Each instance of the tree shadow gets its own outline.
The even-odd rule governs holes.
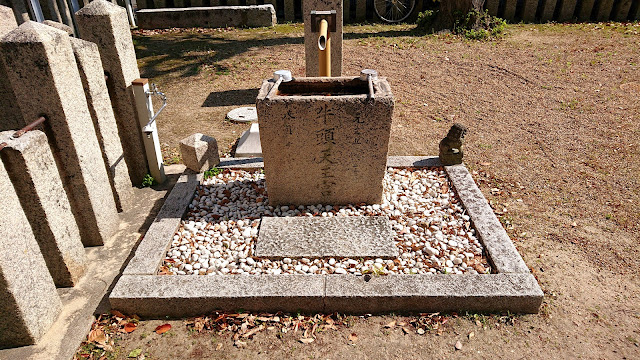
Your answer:
[[[255,102],[259,89],[251,88],[253,89],[238,89],[215,92],[211,92],[207,97],[201,107],[210,107],[231,106],[248,105],[255,104]]]
[[[182,77],[191,77],[200,74],[203,69],[207,68],[216,73],[224,74],[229,72],[229,69],[219,64],[219,62],[258,48],[295,44],[303,44],[303,36],[295,37],[287,36],[263,39],[258,38],[235,40],[209,34],[182,33],[178,34],[156,35],[150,36],[135,34],[134,39],[137,57],[143,63],[140,67],[144,70],[142,76],[148,78],[155,78],[173,73],[178,74]]]

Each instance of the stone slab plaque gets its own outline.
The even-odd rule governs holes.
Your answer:
[[[386,258],[395,257],[399,254],[393,236],[393,232],[388,218],[383,216],[348,217],[264,217],[261,222],[256,248],[256,257],[281,258],[288,257],[292,258],[345,257],[373,257]]]

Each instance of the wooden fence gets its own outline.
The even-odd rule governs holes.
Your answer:
[[[640,0],[486,0],[485,7],[491,14],[508,20],[513,23],[522,21],[526,22],[571,21],[600,21],[613,20],[617,21],[640,20]],[[152,8],[204,6],[221,6],[273,4],[279,21],[302,21],[302,0],[138,0],[137,6],[139,9],[146,8]],[[373,6],[373,0],[344,0],[343,6],[344,22],[350,22],[377,21]],[[410,20],[415,20],[417,13],[433,6],[432,0],[416,0],[416,5]]]

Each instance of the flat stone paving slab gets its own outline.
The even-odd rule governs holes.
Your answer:
[[[385,258],[396,257],[398,253],[389,219],[384,216],[347,217],[263,217],[256,243],[256,256],[269,258],[332,257],[372,257]]]

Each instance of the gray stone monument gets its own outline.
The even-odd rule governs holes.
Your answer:
[[[318,32],[312,32],[311,17],[311,11],[325,11],[336,10],[336,27],[335,31],[330,32],[331,50],[331,76],[341,76],[342,72],[342,53],[343,31],[343,4],[342,0],[305,0],[303,3],[303,14],[305,42],[306,76],[311,77],[319,76],[318,41]]]
[[[54,284],[48,271],[43,257],[3,164],[0,161],[0,196],[4,210],[0,212],[0,245],[2,249],[0,253],[0,348],[29,345],[33,344],[46,332],[56,319],[61,309],[62,305]]]
[[[8,83],[8,81],[5,66],[1,60],[0,62],[0,131],[5,130],[18,129],[23,122],[20,117],[19,110],[15,101],[15,97],[11,88]],[[0,39],[6,34],[18,27],[12,8],[0,5]]]
[[[30,122],[45,114],[48,119],[45,124],[50,142],[66,192],[79,228],[83,244],[89,246],[102,245],[117,229],[119,221],[115,204],[94,126],[90,114],[68,34],[60,30],[35,22],[26,22],[0,40],[0,54],[6,66],[8,78],[20,107],[22,118]]]
[[[97,45],[80,39],[72,38],[71,42],[90,111],[108,174],[115,202],[119,210],[126,210],[132,206],[133,189],[128,169],[124,159],[124,155],[112,106],[105,80],[104,73]]]
[[[112,3],[102,0],[95,0],[76,13],[77,24],[81,38],[94,43],[98,45],[104,70],[109,74],[108,83],[125,159],[133,185],[139,185],[148,172],[148,168],[145,149],[142,139],[142,133],[137,116],[136,106],[133,95],[132,81],[141,77],[140,76],[126,10]]]
[[[337,78],[298,78],[292,81],[280,83],[277,89],[272,80],[264,81],[257,98],[257,109],[260,122],[260,136],[269,201],[272,205],[285,204],[338,204],[379,203],[382,198],[382,181],[385,173],[394,100],[388,82],[383,78],[373,79],[371,90],[366,79],[341,77]]]
[[[60,287],[74,286],[85,272],[86,258],[77,225],[68,199],[61,180],[57,175],[58,171],[45,134],[40,131],[35,130],[26,133],[20,137],[13,138],[14,131],[8,131],[0,133],[0,143],[8,143],[0,153],[3,162],[18,195],[26,216],[30,224],[55,284]]]

